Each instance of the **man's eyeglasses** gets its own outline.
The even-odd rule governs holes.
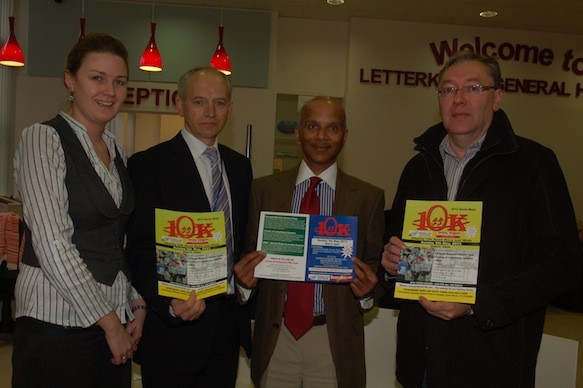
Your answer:
[[[459,88],[453,87],[437,88],[436,92],[438,96],[444,98],[453,97],[458,90],[463,95],[479,95],[482,91],[486,91],[492,89],[497,89],[493,86],[484,86],[479,84],[475,84]]]

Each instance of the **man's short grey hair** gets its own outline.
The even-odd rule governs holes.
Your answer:
[[[493,57],[484,56],[468,50],[464,50],[457,53],[449,58],[449,59],[441,70],[438,75],[438,84],[439,84],[444,73],[451,66],[458,63],[470,61],[477,61],[482,63],[486,66],[493,81],[493,85],[495,89],[500,89],[502,85],[502,79],[500,67],[497,60]],[[483,86],[489,86],[488,84]]]
[[[229,77],[223,73],[212,67],[197,67],[189,70],[181,76],[178,82],[178,96],[183,102],[186,98],[186,92],[188,81],[190,77],[197,73],[202,71],[206,71],[214,73],[222,78],[225,83],[227,87],[228,93],[228,101],[232,100],[231,99],[232,91],[232,86]]]

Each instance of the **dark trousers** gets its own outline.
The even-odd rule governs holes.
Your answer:
[[[228,388],[235,387],[239,357],[238,346],[234,347],[232,345],[228,347],[220,346],[215,346],[206,366],[203,370],[186,374],[178,374],[171,371],[162,371],[142,366],[141,370],[142,380],[142,384],[144,388],[163,388],[167,387],[180,388]],[[195,348],[192,352],[196,352]]]
[[[165,388],[169,387],[176,388],[235,388],[239,358],[240,343],[238,331],[233,324],[239,320],[234,314],[234,309],[232,297],[219,297],[207,303],[218,303],[222,304],[217,322],[216,332],[213,337],[213,345],[203,368],[195,369],[188,373],[177,373],[171,369],[163,370],[155,365],[141,365],[142,382],[143,388]],[[191,353],[196,354],[197,349],[193,348]],[[200,353],[195,357],[201,357]]]
[[[131,363],[116,366],[111,363],[112,355],[107,344],[103,330],[96,326],[85,329],[81,328],[67,328],[26,317],[17,318],[14,339],[12,363],[13,367],[13,377],[12,382],[13,388],[55,387],[62,388],[75,388],[82,387],[86,388],[119,387],[129,388],[131,384]]]

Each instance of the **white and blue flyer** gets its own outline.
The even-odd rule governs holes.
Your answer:
[[[267,256],[255,269],[255,277],[262,278],[292,281],[336,283],[344,283],[353,281],[353,266],[352,257],[356,255],[357,243],[357,231],[358,221],[356,216],[320,215],[315,215],[275,212],[261,212],[258,235],[257,250],[265,252]]]

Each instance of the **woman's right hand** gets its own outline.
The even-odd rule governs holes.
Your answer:
[[[113,310],[96,323],[104,330],[106,340],[112,354],[111,362],[115,365],[125,364],[130,360],[133,355],[133,351],[134,347],[132,337],[125,329],[121,323],[117,315],[114,311]]]

